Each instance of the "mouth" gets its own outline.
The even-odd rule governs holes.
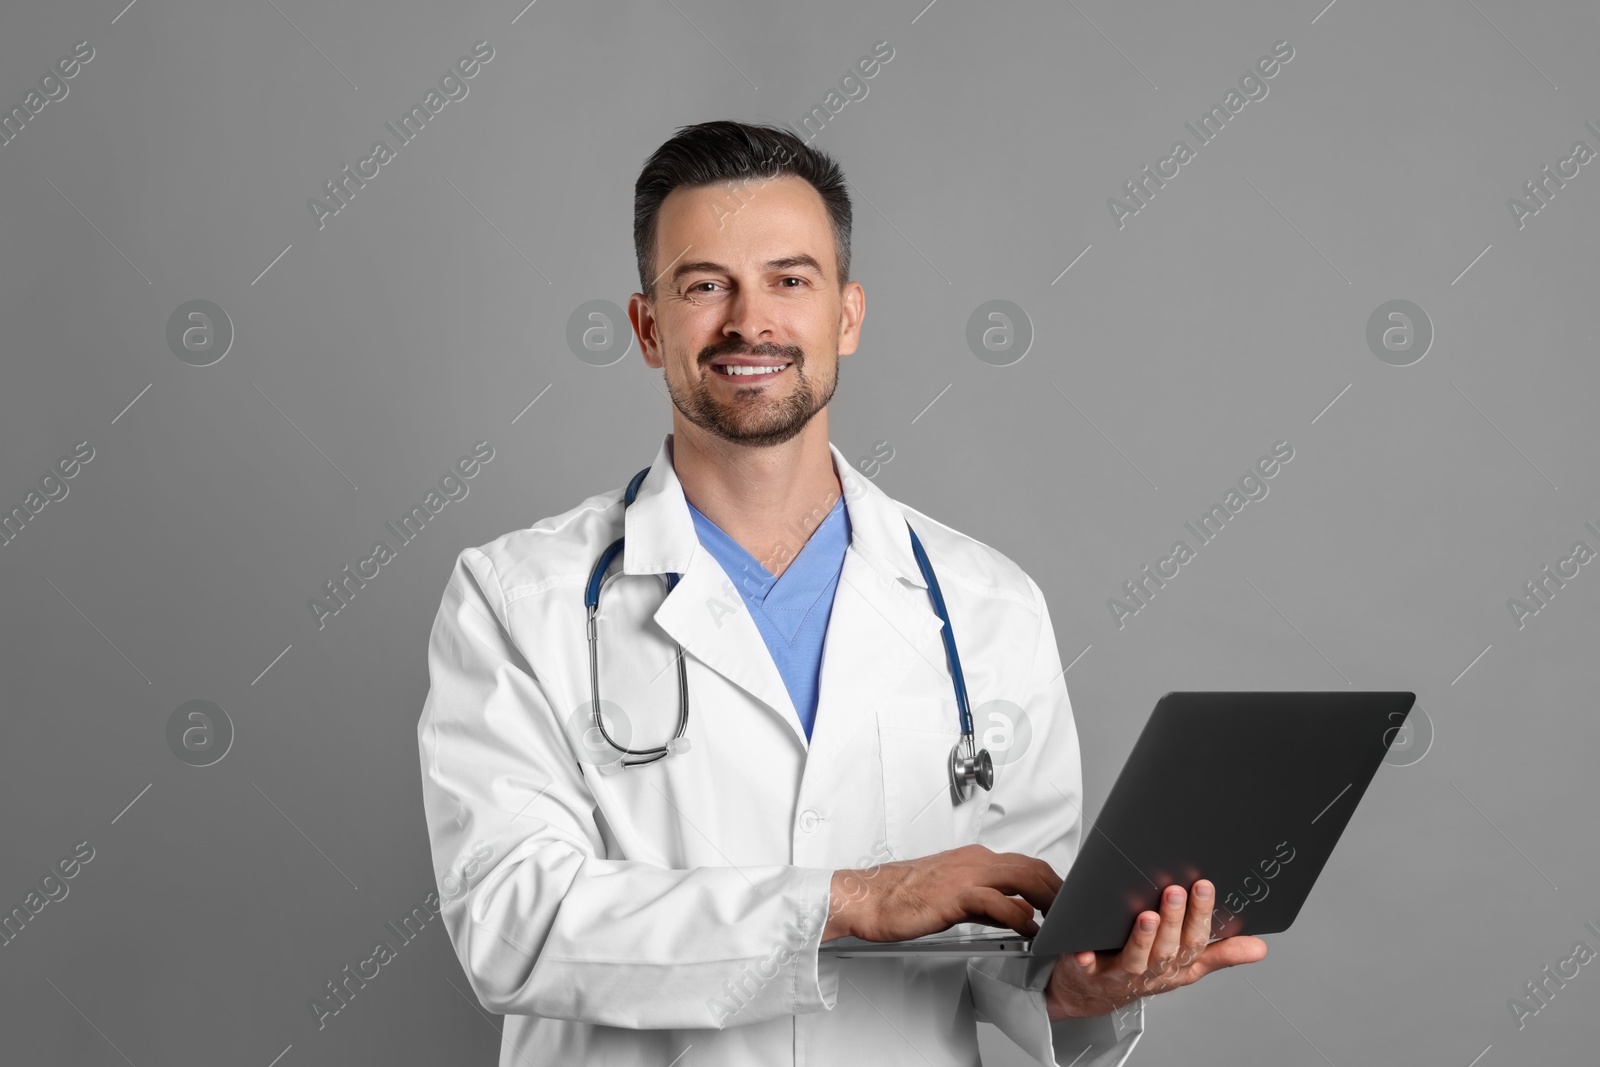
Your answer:
[[[725,363],[727,364],[713,364],[711,368],[713,375],[738,384],[760,384],[779,378],[793,363],[783,363],[768,365]]]

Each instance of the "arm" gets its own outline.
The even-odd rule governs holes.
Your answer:
[[[838,961],[817,958],[833,871],[781,865],[668,869],[644,862],[608,859],[595,808],[573,744],[530,665],[509,634],[503,591],[490,559],[475,548],[459,555],[434,623],[428,649],[430,688],[418,727],[424,805],[445,927],[471,986],[485,1008],[503,1014],[527,1014],[629,1028],[722,1028],[834,1007]]]
[[[1038,609],[1039,627],[1032,667],[1020,703],[1032,728],[1032,740],[1025,754],[997,770],[995,785],[978,842],[997,852],[1017,852],[1041,858],[1064,877],[1078,853],[1083,831],[1081,761],[1077,734],[1049,612],[1041,590],[1029,579]],[[1080,1067],[1118,1067],[1126,1061],[1144,1030],[1143,998],[1107,1015],[1052,1021],[1048,1018],[1044,992],[1055,959],[975,959],[968,962],[968,976],[978,1017],[995,1025],[1040,1063]]]

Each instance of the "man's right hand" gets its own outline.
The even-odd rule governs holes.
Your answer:
[[[1047,911],[1063,881],[1045,861],[1016,853],[996,853],[981,844],[970,844],[918,859],[887,862],[865,870],[840,870],[833,873],[828,918],[821,940],[825,942],[848,935],[871,941],[900,941],[940,932],[962,922],[1012,929],[1025,936],[1036,936],[1039,928],[1033,917],[1035,909]]]

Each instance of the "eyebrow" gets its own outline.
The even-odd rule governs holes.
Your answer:
[[[811,269],[820,277],[825,277],[825,273],[816,259],[810,255],[801,253],[767,261],[762,268],[766,271],[776,271],[803,267]],[[672,280],[675,284],[682,276],[695,273],[730,273],[726,265],[710,261],[694,261],[681,264],[673,271]]]

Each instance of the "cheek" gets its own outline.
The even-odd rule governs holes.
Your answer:
[[[692,361],[706,348],[723,340],[722,328],[726,322],[722,308],[704,305],[697,306],[687,305],[679,308],[664,330],[670,348],[677,351]]]
[[[831,345],[825,350],[819,345],[802,346],[802,351],[807,354],[801,365],[803,375],[813,382],[828,382],[836,376],[838,358],[834,353]]]
[[[670,319],[657,319],[654,336],[658,354],[669,367],[676,365],[684,373],[697,374],[699,352],[717,340],[708,324],[701,323],[691,309],[678,308]]]

